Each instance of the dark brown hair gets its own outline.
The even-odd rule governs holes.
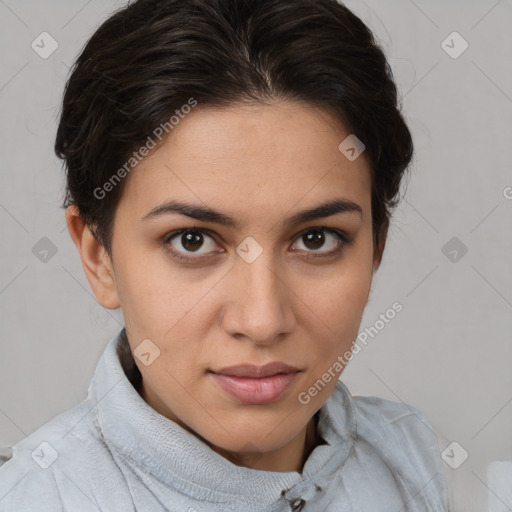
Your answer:
[[[126,164],[154,133],[193,100],[200,106],[228,106],[250,102],[264,104],[273,100],[298,101],[329,112],[362,141],[372,177],[372,220],[375,246],[382,242],[392,209],[398,202],[401,181],[413,155],[413,145],[410,133],[399,110],[397,91],[390,66],[370,30],[357,16],[336,0],[136,0],[113,14],[92,35],[75,62],[65,88],[62,109],[55,144],[55,153],[66,162],[67,182],[63,208],[74,204],[97,240],[112,258],[111,246],[114,215],[126,180],[121,178],[108,188],[104,185],[127,174]],[[141,374],[133,361],[124,328],[117,349],[126,374],[137,389],[141,385]]]
[[[145,145],[150,135],[193,98],[199,105],[220,106],[248,102],[264,103],[273,99],[301,101],[330,112],[366,145],[365,155],[370,164],[372,176],[372,222],[375,242],[389,220],[391,209],[397,204],[402,177],[412,158],[413,148],[411,136],[398,107],[397,92],[390,67],[369,29],[358,17],[336,0],[136,0],[113,14],[92,35],[74,64],[66,85],[55,145],[55,153],[66,162],[67,180],[64,208],[73,204],[98,240],[111,257],[112,228],[115,211],[123,190],[124,179],[100,198],[93,192],[104,186],[138,149]]]

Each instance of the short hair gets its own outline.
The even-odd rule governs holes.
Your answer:
[[[74,204],[96,239],[111,255],[113,218],[126,180],[111,181],[127,172],[126,164],[160,126],[169,126],[169,119],[193,99],[198,105],[218,107],[281,100],[299,101],[330,112],[353,134],[364,143],[372,180],[371,200],[374,241],[378,242],[382,227],[388,223],[392,210],[399,201],[400,183],[413,155],[412,137],[400,112],[392,70],[369,28],[344,5],[335,0],[137,0],[112,14],[92,35],[75,61],[65,88],[55,144],[55,154],[65,161],[67,181],[63,208]]]

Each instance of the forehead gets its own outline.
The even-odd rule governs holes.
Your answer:
[[[371,185],[370,171],[364,155],[351,162],[337,148],[350,133],[329,113],[304,104],[279,102],[269,106],[254,105],[223,108],[203,108],[199,106],[182,118],[160,148],[137,165],[127,178],[119,207],[141,217],[157,204],[174,199],[205,204],[235,216],[257,214],[262,219],[267,214],[270,219],[289,211],[296,205],[305,206],[342,197],[358,202],[363,208],[369,208]]]

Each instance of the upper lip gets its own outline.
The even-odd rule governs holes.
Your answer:
[[[294,373],[299,371],[299,369],[279,361],[274,361],[261,366],[250,364],[237,365],[223,368],[212,373],[238,377],[261,378],[271,376],[281,373]]]

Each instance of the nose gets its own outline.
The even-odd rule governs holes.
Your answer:
[[[248,263],[241,258],[237,259],[229,276],[227,287],[227,298],[222,317],[223,328],[229,335],[241,340],[245,339],[259,345],[270,345],[279,341],[294,330],[296,323],[292,302],[296,296],[293,291],[293,284],[287,283],[284,274],[273,261],[270,251],[264,251],[254,262]]]

